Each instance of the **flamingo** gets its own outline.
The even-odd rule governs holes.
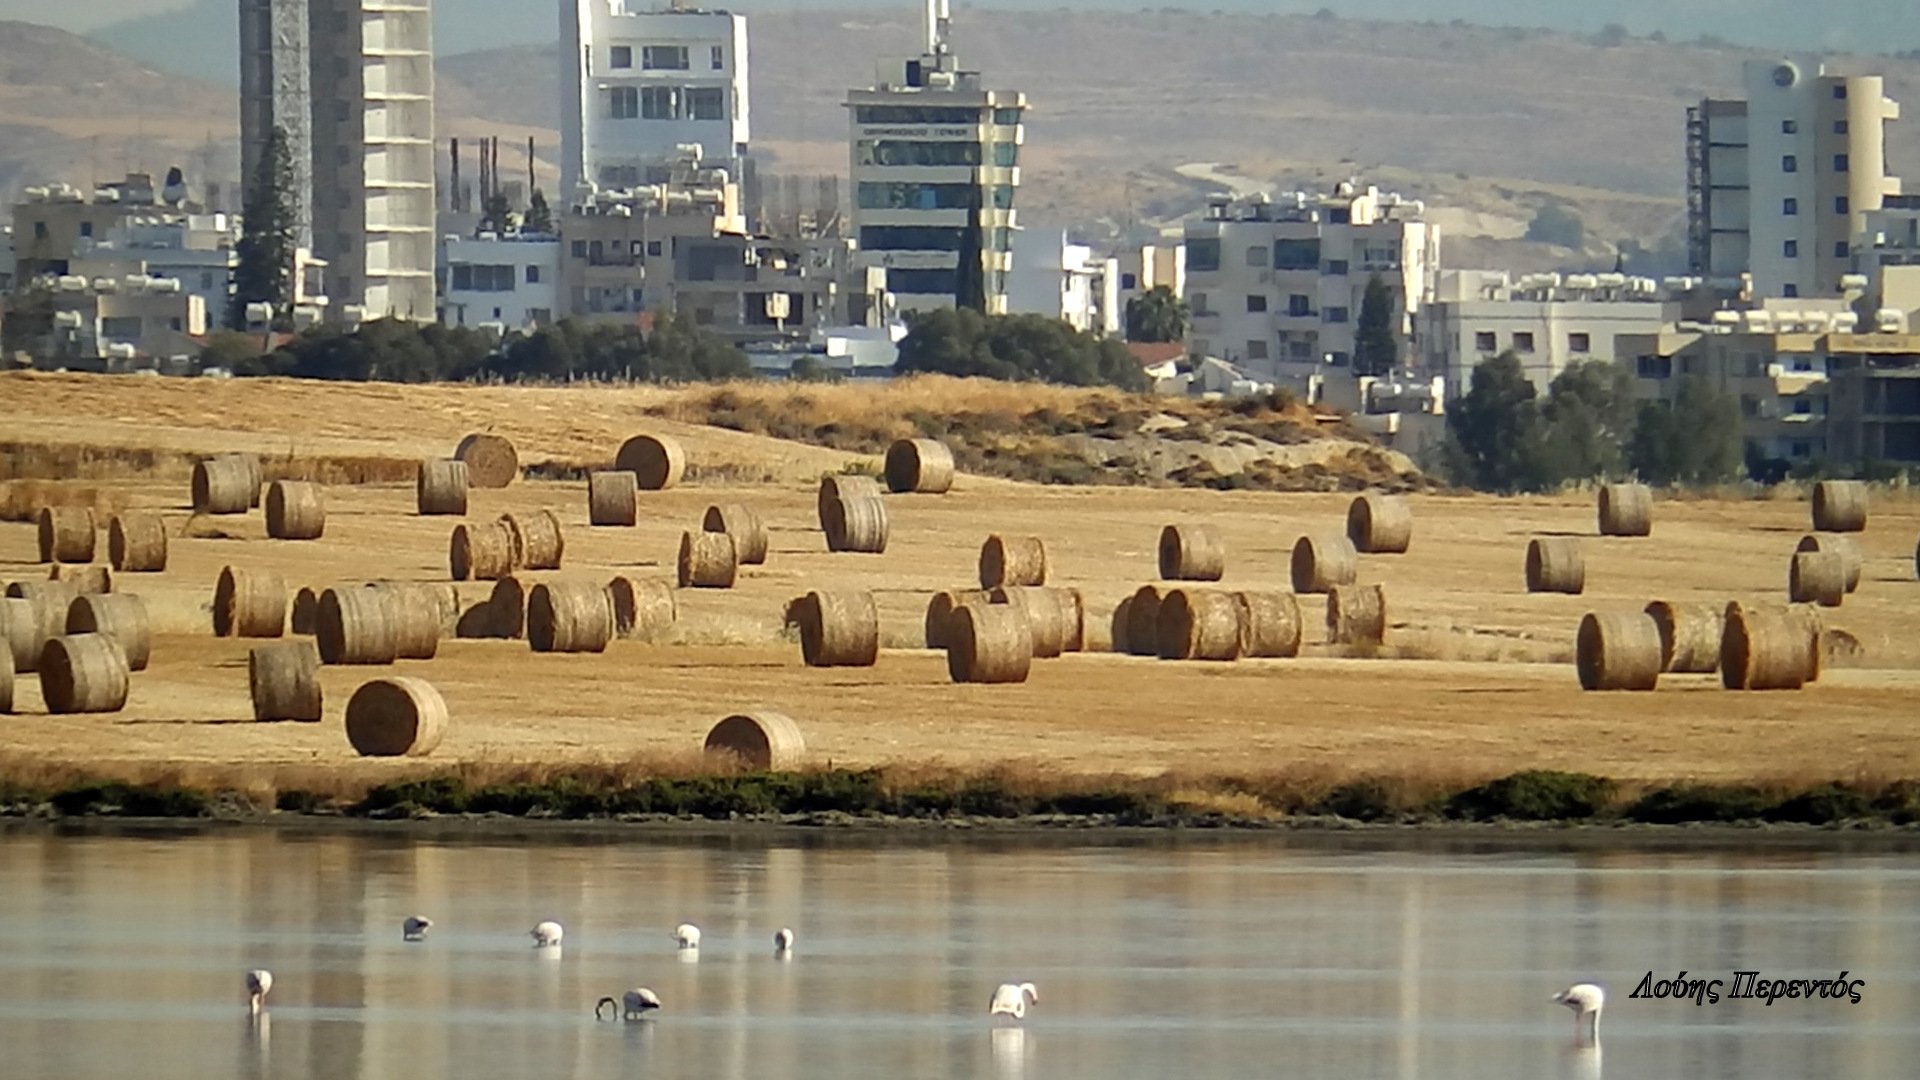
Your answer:
[[[700,944],[701,932],[698,927],[690,923],[682,923],[674,929],[673,936],[680,949],[698,949]]]
[[[638,987],[625,991],[618,1003],[612,996],[604,997],[596,1004],[596,1019],[606,1019],[602,1011],[610,1006],[619,1009],[619,1019],[631,1021],[641,1019],[649,1012],[661,1008],[661,1002],[655,991],[645,987]]]
[[[403,922],[403,940],[410,941],[422,941],[433,924],[431,920],[423,916],[408,916]]]
[[[1605,999],[1605,992],[1599,985],[1580,982],[1554,995],[1551,1001],[1564,1005],[1574,1012],[1575,1039],[1578,1045],[1598,1045],[1598,1026]]]
[[[562,943],[564,932],[562,927],[559,923],[552,921],[543,921],[535,925],[529,932],[534,941],[536,948],[551,947],[559,947]]]
[[[990,1001],[989,1015],[1007,1015],[1017,1020],[1024,1019],[1029,1003],[1037,1003],[1038,999],[1037,990],[1033,983],[1008,983],[998,986]]]
[[[784,955],[791,953],[794,945],[794,932],[788,928],[782,928],[773,935],[774,946],[776,953]]]
[[[246,982],[249,993],[250,1013],[257,1015],[261,1013],[264,1006],[264,1001],[273,984],[273,978],[270,972],[264,969],[254,969],[247,973]]]

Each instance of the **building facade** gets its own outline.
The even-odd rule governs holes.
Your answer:
[[[1090,246],[1071,243],[1063,230],[1042,230],[1017,231],[1012,241],[1012,265],[1008,275],[1008,313],[1013,314],[1037,314],[1063,320],[1077,330],[1103,336],[1118,336],[1120,329],[1118,260],[1095,257]]]
[[[77,241],[69,271],[90,278],[102,277],[168,279],[178,282],[181,291],[200,297],[209,316],[218,321],[226,316],[237,257],[238,223],[227,214],[200,214],[157,211],[123,218],[108,229],[104,238]]]
[[[297,246],[312,247],[312,171],[313,167],[311,71],[308,44],[310,25],[309,0],[239,0],[242,203],[260,174],[261,160],[276,129],[280,133],[294,179],[292,189],[285,192],[295,224]]]
[[[1177,236],[1166,242],[1122,249],[1116,257],[1117,282],[1115,300],[1123,331],[1127,306],[1134,300],[1158,287],[1164,286],[1176,297],[1186,296],[1185,246]]]
[[[1545,395],[1553,379],[1568,367],[1585,361],[1616,362],[1621,357],[1616,344],[1621,335],[1653,335],[1682,315],[1681,295],[1694,284],[1689,278],[1664,283],[1617,274],[1585,275],[1533,274],[1515,278],[1497,271],[1451,271],[1443,273],[1434,300],[1420,309],[1416,334],[1424,374],[1443,377],[1448,396],[1457,398],[1469,390],[1473,368],[1505,352],[1513,352],[1538,393]]]
[[[439,259],[441,276],[439,321],[446,326],[471,327],[494,323],[506,330],[531,330],[550,325],[563,310],[560,304],[560,239],[555,236],[533,234],[483,235],[472,238],[449,236],[441,240]]]

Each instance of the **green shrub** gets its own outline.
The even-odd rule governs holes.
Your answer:
[[[1586,774],[1539,770],[1532,770],[1514,774],[1456,794],[1446,804],[1447,817],[1478,821],[1500,819],[1542,821],[1578,820],[1594,817],[1606,806],[1613,790],[1612,781]]]
[[[1860,793],[1835,783],[1830,783],[1790,797],[1764,813],[1767,821],[1825,825],[1847,820],[1868,817],[1872,810],[1872,803]]]
[[[1751,821],[1761,819],[1773,806],[1775,801],[1754,787],[1687,784],[1678,784],[1649,791],[1625,811],[1625,816],[1633,821],[1654,824]]]
[[[1310,807],[1308,812],[1366,822],[1380,821],[1397,816],[1397,810],[1390,792],[1382,782],[1368,779],[1341,785],[1333,789]]]
[[[470,796],[466,784],[457,777],[444,775],[402,781],[376,786],[370,790],[356,809],[363,813],[378,812],[416,813],[422,811],[441,813],[462,813],[467,810]]]

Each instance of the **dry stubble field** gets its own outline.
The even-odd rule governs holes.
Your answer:
[[[1386,584],[1392,629],[1381,658],[1340,658],[1321,643],[1320,598],[1303,598],[1310,646],[1304,658],[1202,665],[1089,653],[1038,663],[1024,686],[953,686],[941,654],[919,649],[923,608],[932,590],[973,584],[980,541],[991,531],[1045,536],[1057,582],[1084,589],[1093,625],[1154,572],[1159,526],[1204,519],[1222,527],[1230,550],[1226,588],[1287,588],[1288,552],[1302,531],[1341,528],[1348,496],[1035,486],[963,477],[949,496],[889,496],[892,538],[885,555],[827,554],[814,514],[814,481],[851,455],[636,415],[674,392],[655,389],[513,389],[0,375],[0,407],[14,475],[33,475],[36,448],[108,447],[263,451],[271,473],[318,453],[399,460],[448,454],[462,432],[490,426],[518,443],[522,458],[610,459],[621,437],[647,430],[681,436],[692,460],[765,482],[693,485],[643,496],[639,527],[588,528],[584,482],[534,481],[472,494],[469,521],[550,506],[566,526],[566,576],[671,575],[678,537],[711,502],[749,501],[771,524],[773,554],[731,590],[680,591],[681,624],[662,643],[615,642],[604,656],[536,656],[520,641],[443,641],[438,658],[395,665],[434,681],[449,702],[453,727],[430,762],[555,764],[685,758],[720,715],[765,706],[797,718],[819,763],[1043,768],[1067,773],[1381,775],[1476,779],[1534,766],[1573,769],[1628,779],[1834,779],[1920,776],[1920,645],[1913,557],[1920,501],[1878,493],[1862,544],[1867,560],[1862,586],[1828,622],[1859,637],[1866,659],[1798,693],[1725,693],[1713,676],[1667,676],[1655,694],[1583,694],[1570,664],[1573,630],[1584,611],[1637,609],[1649,599],[1783,601],[1787,557],[1809,524],[1805,501],[1659,501],[1653,538],[1589,540],[1586,596],[1526,595],[1520,567],[1528,536],[1594,533],[1592,498],[1413,497],[1416,539],[1406,556],[1362,556],[1361,581]],[[423,764],[355,759],[340,729],[345,697],[380,668],[326,668],[327,721],[317,725],[251,723],[244,642],[212,638],[207,611],[222,566],[272,567],[294,587],[383,578],[445,581],[450,518],[418,518],[410,482],[330,486],[324,540],[267,541],[260,514],[188,521],[186,474],[164,461],[153,475],[92,482],[133,507],[165,511],[173,540],[166,573],[117,576],[115,588],[148,597],[157,630],[152,667],[135,676],[129,708],[116,715],[46,717],[32,676],[19,679],[19,707],[0,744],[15,759],[120,771],[325,770],[373,777]],[[811,588],[867,588],[877,593],[886,648],[875,669],[807,669],[779,626],[785,601]],[[31,524],[0,522],[0,579],[42,578]],[[88,472],[112,474],[117,452],[93,455]]]

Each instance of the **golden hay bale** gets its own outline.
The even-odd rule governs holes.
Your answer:
[[[1157,655],[1162,659],[1183,660],[1232,661],[1239,656],[1239,610],[1230,594],[1216,591],[1180,588],[1172,590],[1159,605],[1156,639]]]
[[[516,448],[505,437],[484,433],[473,433],[464,437],[456,447],[453,457],[466,465],[468,483],[473,487],[488,489],[506,488],[518,477],[520,471]]]
[[[392,619],[395,659],[434,659],[445,626],[453,619],[447,613],[448,607],[457,607],[457,598],[451,598],[431,584],[408,582],[380,582],[366,584],[365,589],[383,594]]]
[[[826,531],[829,505],[859,498],[880,498],[882,491],[879,480],[870,476],[854,474],[833,474],[822,477],[817,495],[817,506],[822,529]]]
[[[515,557],[516,550],[513,530],[504,522],[456,525],[452,531],[449,546],[450,576],[455,580],[496,580],[509,574],[516,568]]]
[[[561,568],[564,551],[564,538],[558,518],[552,511],[543,509],[530,514],[504,514],[498,521],[507,528],[511,542],[513,566],[533,570]]]
[[[914,493],[943,494],[950,490],[955,472],[955,464],[952,452],[944,443],[930,439],[900,439],[891,444],[885,455],[884,471],[887,488],[893,493]]]
[[[119,644],[130,671],[141,671],[147,668],[151,652],[151,625],[144,600],[135,594],[83,595],[76,598],[69,607],[64,629],[67,634],[101,633],[111,637]]]
[[[1724,606],[1714,603],[1678,603],[1656,600],[1646,605],[1645,612],[1654,621],[1661,640],[1662,671],[1672,673],[1710,673],[1718,670],[1725,617]]]
[[[93,513],[88,507],[42,507],[37,516],[39,561],[43,563],[67,563],[84,564],[92,561],[97,543]]]
[[[47,634],[40,613],[40,605],[33,599],[9,596],[0,599],[0,644],[8,655],[11,668],[18,674],[36,672],[45,641],[52,635]]]
[[[130,678],[127,660],[117,639],[101,632],[52,637],[46,644],[38,665],[43,698],[49,713],[56,715],[117,712],[125,707],[129,691]]]
[[[1029,635],[1036,658],[1056,658],[1066,650],[1066,615],[1056,591],[1042,586],[996,588],[990,592],[990,604],[1009,606],[1022,613],[1029,623]]]
[[[1387,629],[1387,605],[1383,586],[1379,584],[1366,585],[1349,584],[1335,586],[1328,591],[1326,614],[1328,643],[1344,645],[1376,645],[1383,642]]]
[[[1346,524],[1347,536],[1358,552],[1372,554],[1402,554],[1409,550],[1413,526],[1411,508],[1404,498],[1369,492],[1356,497],[1350,504]]]
[[[951,680],[956,683],[1018,683],[1026,681],[1034,654],[1029,620],[1023,612],[1009,604],[991,604],[983,606],[963,605],[955,609],[949,623],[949,643],[947,647],[947,663]]]
[[[446,459],[425,459],[420,462],[416,480],[416,497],[417,513],[422,516],[439,515],[462,516],[468,511],[469,471],[466,461],[450,458]]]
[[[110,563],[115,572],[163,572],[167,566],[168,544],[164,521],[158,514],[130,512],[116,515],[110,520],[108,534]]]
[[[1791,557],[1788,588],[1789,600],[1795,603],[1815,603],[1825,607],[1838,607],[1843,603],[1846,592],[1847,569],[1842,556],[1834,551],[1799,551]]]
[[[637,520],[637,491],[635,475],[628,471],[590,472],[588,480],[589,520],[591,526],[634,526]]]
[[[705,753],[731,755],[747,768],[760,771],[785,771],[797,768],[805,761],[805,744],[797,724],[785,714],[762,710],[728,716],[717,723],[706,736],[704,748]]]
[[[615,576],[606,587],[612,608],[615,634],[623,638],[648,639],[672,626],[677,620],[677,602],[673,588],[669,583],[656,579],[634,579],[624,576]]]
[[[1651,532],[1653,502],[1651,489],[1643,484],[1620,483],[1602,485],[1598,493],[1598,532],[1604,536],[1643,537],[1649,536]]]
[[[948,627],[954,608],[966,604],[985,605],[991,603],[990,593],[986,590],[966,589],[962,590],[947,590],[934,593],[929,601],[924,621],[925,646],[930,649],[946,649],[949,640]]]
[[[487,602],[489,631],[486,636],[505,639],[522,639],[526,631],[526,617],[530,586],[518,576],[509,575],[496,580]]]
[[[1725,629],[1721,644],[1720,669],[1723,687],[1736,690],[1765,690],[1798,689],[1817,679],[1819,673],[1821,628],[1817,617],[1797,608],[1754,609],[1735,602],[1725,607]]]
[[[323,664],[389,664],[397,660],[399,647],[399,619],[394,594],[386,590],[344,586],[328,589],[321,593],[316,610],[315,640]]]
[[[243,514],[258,504],[262,475],[258,458],[251,455],[224,455],[195,463],[191,479],[191,506],[194,513],[218,515]]]
[[[297,635],[313,635],[316,623],[319,591],[310,586],[302,586],[295,593],[291,601],[290,614],[290,632]]]
[[[1227,553],[1224,539],[1218,527],[1208,524],[1168,525],[1161,530],[1158,545],[1158,560],[1159,576],[1164,580],[1203,581],[1219,581],[1224,575]]]
[[[1129,654],[1131,650],[1129,638],[1131,618],[1130,616],[1133,598],[1129,596],[1121,599],[1117,604],[1109,620],[1109,651],[1118,654]]]
[[[81,595],[74,582],[43,582],[18,581],[7,586],[7,596],[25,606],[10,606],[13,629],[9,633],[9,641],[15,655],[16,670],[23,673],[35,671],[47,641],[64,633],[68,608]]]
[[[835,502],[826,511],[825,531],[829,552],[883,553],[889,540],[889,521],[886,508],[879,495]]]
[[[863,591],[824,592],[812,591],[797,599],[794,609],[805,665],[812,667],[866,667],[875,665],[878,656],[880,635],[878,614],[872,593]]]
[[[1525,580],[1528,593],[1550,592],[1577,595],[1584,591],[1584,560],[1580,539],[1573,537],[1537,537],[1529,541],[1525,558]]]
[[[1816,483],[1812,497],[1812,522],[1814,531],[1843,533],[1865,531],[1868,513],[1868,490],[1865,482],[1848,480],[1827,480]]]
[[[1590,691],[1650,691],[1655,689],[1662,669],[1662,641],[1659,628],[1652,617],[1643,612],[1635,613],[1587,613],[1579,625],[1576,642],[1576,667],[1581,688]]]
[[[548,581],[534,586],[528,600],[526,620],[526,636],[532,651],[554,653],[603,653],[614,634],[614,618],[611,598],[605,588],[591,581]]]
[[[346,706],[345,729],[351,747],[362,756],[427,756],[443,741],[448,724],[447,706],[438,690],[426,680],[414,677],[396,676],[369,681],[354,692]]]
[[[702,522],[702,531],[728,534],[734,537],[741,565],[760,565],[766,562],[770,544],[768,530],[757,511],[743,504],[718,504],[707,507]]]
[[[1295,594],[1327,593],[1334,585],[1353,583],[1357,576],[1357,553],[1352,543],[1343,534],[1304,535],[1296,541],[1291,558],[1291,578]]]
[[[322,718],[322,690],[319,678],[320,661],[317,649],[311,641],[293,641],[254,646],[249,653],[249,684],[255,721],[282,721],[319,722]]]
[[[48,580],[71,583],[80,594],[107,594],[113,592],[112,572],[107,566],[95,565],[78,566],[69,564],[54,564],[50,570]]]
[[[1007,536],[993,533],[982,545],[978,565],[981,589],[990,589],[1002,587],[1039,586],[1046,583],[1050,568],[1044,540],[1036,536]]]
[[[675,486],[681,481],[686,465],[685,451],[676,439],[666,436],[640,435],[627,439],[617,451],[614,469],[632,473],[640,490],[664,490]]]
[[[1303,625],[1297,599],[1292,593],[1241,591],[1230,594],[1235,601],[1240,656],[1250,658],[1296,657],[1300,651],[1303,635]]]
[[[703,532],[683,532],[677,559],[678,584],[682,588],[733,588],[738,574],[738,551],[734,536],[724,533]]]
[[[1863,559],[1858,545],[1849,537],[1817,534],[1802,536],[1796,547],[1796,552],[1832,552],[1841,558],[1845,574],[1845,592],[1852,593],[1858,590],[1863,568]]]
[[[1063,652],[1081,652],[1087,648],[1087,640],[1084,596],[1080,589],[1068,587],[1053,587],[1054,592],[1061,608],[1064,627]]]
[[[310,540],[322,538],[326,519],[324,501],[320,484],[304,481],[279,480],[268,485],[265,502],[266,531],[269,538],[288,540]]]
[[[1127,605],[1126,652],[1136,656],[1157,656],[1159,608],[1166,594],[1158,585],[1143,585],[1132,595]]]
[[[267,571],[249,570],[230,566],[223,569],[217,582],[212,605],[213,633],[218,637],[279,638],[285,633],[287,592],[284,580],[280,575]]]

